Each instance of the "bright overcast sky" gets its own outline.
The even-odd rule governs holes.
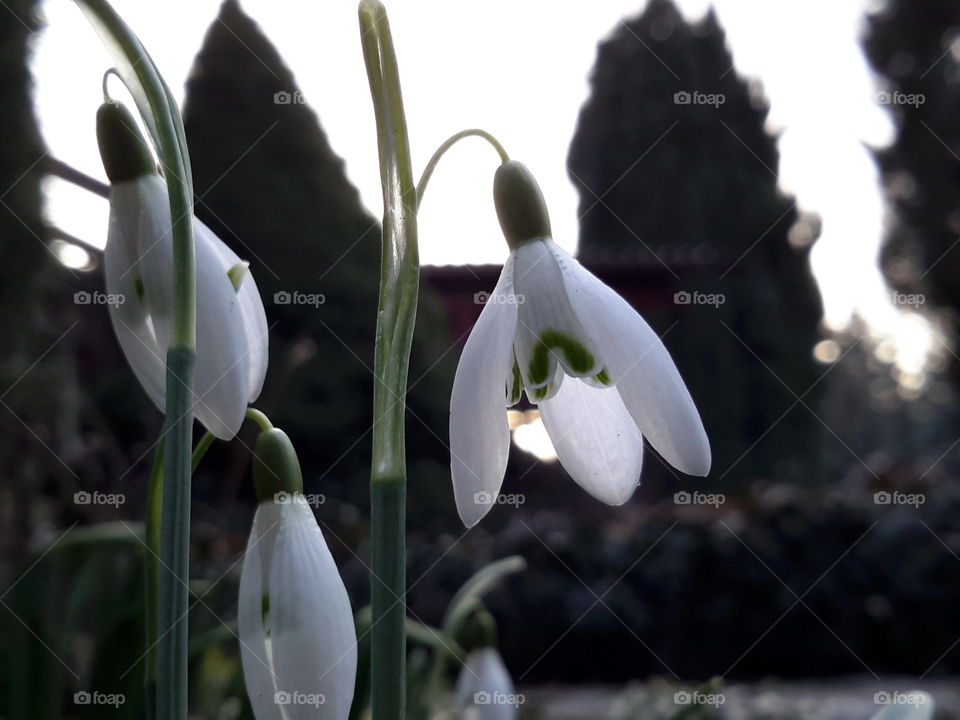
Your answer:
[[[821,214],[824,230],[812,256],[831,327],[841,327],[855,310],[898,340],[901,364],[913,367],[930,342],[922,322],[892,309],[875,263],[885,214],[874,165],[866,146],[889,143],[892,129],[859,46],[864,6],[859,2],[801,2],[794,0],[714,0],[739,74],[761,79],[771,104],[770,129],[780,132],[781,184],[798,198],[800,208]],[[644,0],[594,0],[590,3],[560,3],[543,0],[489,0],[483,4],[440,0],[387,0],[398,53],[415,167],[421,169],[438,144],[461,128],[482,127],[498,137],[513,157],[526,163],[538,178],[550,207],[557,243],[575,251],[577,196],[567,176],[565,161],[580,107],[585,100],[597,43],[616,29],[621,19],[641,12]],[[278,47],[369,208],[379,215],[380,199],[374,124],[359,44],[355,2],[348,0],[304,3],[246,0],[240,3]],[[79,10],[70,1],[48,0],[43,5],[48,26],[36,48],[34,67],[41,129],[53,155],[97,177],[103,177],[94,135],[94,115],[101,98],[101,75],[111,62]],[[483,142],[471,138],[447,155],[435,175],[419,215],[421,257],[425,263],[502,263],[506,252],[493,209],[490,185],[498,157]],[[180,100],[192,59],[220,5],[216,0],[172,0],[163,3],[117,0],[113,4],[139,35]],[[60,227],[98,245],[105,237],[106,205],[52,182],[53,218]],[[679,0],[678,4],[690,19],[700,17],[710,4],[705,0]]]

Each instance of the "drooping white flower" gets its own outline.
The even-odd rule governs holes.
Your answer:
[[[98,131],[104,163],[111,180],[109,229],[104,254],[106,292],[118,301],[109,305],[110,318],[123,352],[146,393],[162,412],[165,406],[166,356],[171,339],[173,303],[173,249],[168,194],[164,181],[155,173],[154,166],[129,114],[118,105],[107,103],[98,115]],[[200,221],[194,218],[196,285],[196,356],[192,394],[194,414],[209,431],[221,439],[231,439],[240,428],[248,404],[259,396],[267,370],[268,333],[264,308],[254,279],[240,258]]]
[[[257,509],[242,568],[238,615],[238,628],[246,689],[257,720],[347,720],[352,702],[357,664],[356,634],[348,595],[312,510],[302,494],[278,493],[276,499],[262,502]]]
[[[505,409],[519,401],[522,391],[536,405],[562,465],[578,484],[597,499],[614,506],[628,501],[640,480],[644,437],[674,468],[691,475],[707,475],[711,462],[710,448],[699,414],[664,344],[640,315],[624,300],[553,242],[544,203],[538,187],[524,166],[510,160],[498,169],[494,190],[498,213],[511,250],[499,279],[465,345],[453,382],[450,423],[451,469],[458,512],[468,528],[480,520],[495,503],[505,473],[510,438]]]
[[[513,720],[517,717],[519,705],[523,699],[515,691],[511,677],[498,651],[493,647],[483,647],[470,652],[458,677],[455,693],[460,720]]]

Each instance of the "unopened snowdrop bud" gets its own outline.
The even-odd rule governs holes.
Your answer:
[[[495,173],[494,184],[494,201],[499,221],[509,247],[514,250],[524,243],[534,240],[548,238],[552,235],[548,211],[540,187],[527,167],[521,163],[513,160],[508,160],[501,165]]]
[[[302,494],[302,476],[294,448],[284,431],[273,429],[261,433],[255,448],[254,481],[260,499],[244,559],[240,585],[238,627],[246,688],[256,720],[347,720],[352,702],[357,665],[356,637],[350,600],[311,508]]]
[[[165,409],[166,355],[171,340],[174,302],[172,226],[167,186],[157,174],[154,160],[130,113],[119,103],[109,102],[102,105],[97,114],[97,135],[104,167],[111,181],[109,230],[103,259],[107,294],[120,300],[109,305],[111,321],[126,358],[147,394],[161,411]],[[195,415],[217,438],[230,439],[239,431],[248,404],[259,396],[267,368],[267,326],[264,308],[254,279],[244,263],[208,228],[194,217],[196,285],[196,355],[192,400]]]
[[[96,125],[98,144],[105,171],[111,183],[130,181],[145,175],[156,175],[156,167],[148,147],[139,131],[132,115],[123,105],[113,102],[104,102],[97,111]]]
[[[278,494],[282,493],[290,496],[303,493],[302,476],[296,452],[288,435],[278,428],[272,428],[260,433],[254,449],[253,478],[258,500],[262,502],[273,501]]]
[[[497,649],[491,645],[473,650],[469,653],[458,678],[455,692],[460,720],[515,720],[518,715],[518,707],[523,701],[523,696],[517,694],[507,669]]]

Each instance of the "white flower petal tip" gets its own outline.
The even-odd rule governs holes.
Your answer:
[[[875,694],[875,703],[884,703],[884,707],[872,716],[872,720],[932,720],[935,708],[935,703],[931,695],[925,692],[916,690],[908,692],[879,692]]]
[[[133,371],[149,396],[162,412],[165,406],[166,356],[172,330],[173,294],[173,258],[170,214],[166,186],[156,175],[147,175],[111,186],[109,231],[105,251],[106,290],[124,301],[109,306],[112,324]],[[194,218],[194,230],[197,286],[196,347],[193,388],[194,412],[202,424],[217,437],[228,440],[238,433],[248,405],[260,394],[267,368],[268,344],[265,311],[254,280],[249,270],[238,278],[239,288],[235,288],[229,271],[241,261],[211,230]]]
[[[577,378],[567,378],[553,397],[540,404],[541,416],[562,465],[578,484],[595,498],[609,505],[622,505],[632,496],[640,481],[643,458],[643,437],[615,388],[596,388]]]
[[[458,677],[455,693],[457,704],[463,718],[474,720],[514,720],[518,715],[518,708],[524,701],[524,697],[516,692],[508,671],[499,653],[495,648],[489,647],[470,651]]]
[[[517,322],[517,303],[512,301],[512,261],[507,260],[494,292],[488,297],[480,316],[465,345],[455,375],[451,397],[450,418],[451,475],[458,513],[465,526],[471,527],[480,521],[492,507],[501,487],[509,454],[510,436],[506,415],[507,387],[512,381],[514,361],[513,345]]]
[[[352,702],[357,668],[357,645],[353,616],[346,590],[313,513],[302,494],[286,496],[283,501],[262,503],[256,513],[242,569],[239,599],[238,630],[246,689],[257,720],[296,720],[300,718],[322,718],[326,720],[347,720]]]
[[[706,476],[712,463],[709,442],[696,407],[673,361],[660,338],[634,309],[616,293],[551,241],[546,241],[562,272],[564,285],[572,307],[600,353],[604,368],[641,432],[660,455],[675,468],[689,475]]]

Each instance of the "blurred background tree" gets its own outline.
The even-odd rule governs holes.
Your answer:
[[[687,23],[671,0],[651,0],[641,14],[624,22],[600,45],[591,81],[591,95],[582,110],[568,160],[571,178],[580,191],[580,258],[589,265],[614,264],[657,267],[673,278],[674,292],[723,294],[723,305],[676,305],[672,297],[663,298],[662,307],[640,308],[669,347],[702,414],[714,454],[713,477],[726,483],[758,476],[810,476],[810,452],[816,441],[808,413],[798,405],[788,412],[797,395],[813,406],[820,395],[812,352],[822,311],[819,294],[809,268],[809,250],[818,233],[816,220],[797,211],[796,200],[779,189],[777,140],[764,129],[769,108],[758,83],[739,78],[713,10],[698,22]]]
[[[359,195],[346,176],[344,162],[333,151],[315,113],[272,44],[234,0],[226,0],[203,42],[188,83],[183,115],[195,180],[198,215],[243,258],[249,259],[267,309],[271,345],[270,370],[263,395],[257,403],[290,434],[304,465],[305,489],[363,507],[367,506],[372,395],[373,344],[379,288],[380,225],[360,203]],[[408,452],[412,492],[424,499],[413,508],[415,523],[452,513],[446,455],[447,398],[455,364],[441,310],[427,291],[422,293],[410,373]],[[296,304],[296,294],[317,296],[318,304]],[[236,487],[225,491],[235,497]]]
[[[926,301],[924,308],[946,334],[954,349],[960,327],[960,138],[960,5],[949,0],[888,0],[868,18],[863,44],[867,58],[879,76],[879,100],[886,105],[895,130],[892,145],[875,153],[890,211],[881,260],[886,279],[897,292],[924,294]],[[960,383],[960,362],[952,355],[950,372],[954,385]]]

